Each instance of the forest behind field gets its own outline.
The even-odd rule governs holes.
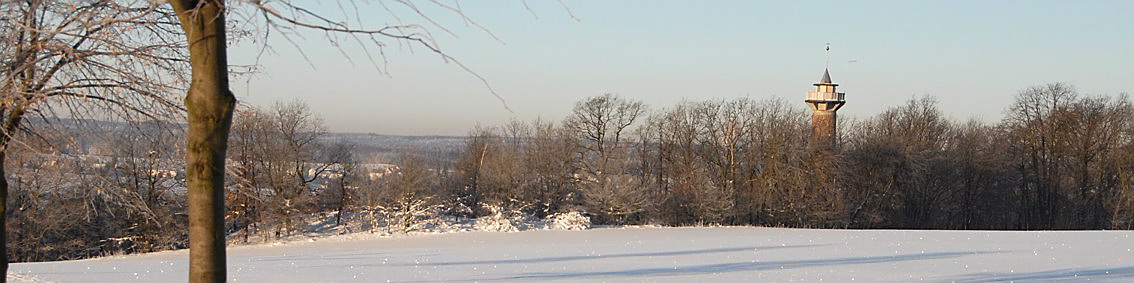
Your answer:
[[[577,103],[572,113],[560,121],[520,121],[474,129],[455,148],[441,139],[419,149],[402,143],[388,148],[328,133],[320,118],[301,102],[288,102],[265,108],[238,109],[228,147],[225,222],[230,242],[270,241],[304,233],[313,221],[346,232],[407,233],[458,218],[511,223],[579,214],[596,224],[725,225],[869,229],[994,229],[999,230],[1134,229],[1134,114],[1127,95],[1080,95],[1073,86],[1056,83],[1020,89],[1001,121],[957,120],[943,115],[932,97],[917,97],[868,118],[841,119],[835,148],[812,147],[809,111],[798,101],[744,99],[689,101],[659,109],[614,95],[593,96]],[[55,131],[29,133],[7,158],[11,189],[8,216],[9,250],[17,261],[44,261],[183,248],[187,244],[183,126],[154,122],[65,127],[56,122]]]

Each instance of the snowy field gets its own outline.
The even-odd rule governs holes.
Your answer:
[[[515,233],[473,232],[391,238],[375,238],[357,234],[282,244],[233,247],[229,249],[229,276],[233,282],[323,282],[550,281],[767,282],[780,281],[873,282],[1034,282],[1071,281],[1134,282],[1134,231],[1042,232],[819,230],[742,227],[711,228],[601,228],[584,231],[535,230]],[[15,282],[181,282],[187,278],[187,250],[63,262],[12,264],[9,279]]]

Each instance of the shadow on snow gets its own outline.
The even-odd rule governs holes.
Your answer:
[[[985,252],[958,252],[924,253],[903,255],[863,257],[785,261],[727,263],[699,265],[681,267],[649,268],[616,271],[584,272],[538,273],[521,274],[516,276],[487,279],[489,280],[504,280],[513,279],[533,280],[546,279],[551,280],[574,279],[581,279],[597,277],[648,277],[681,276],[707,274],[772,270],[781,270],[801,268],[847,265],[884,263],[909,261],[942,259],[976,255],[1003,253],[999,251],[989,251]]]
[[[758,251],[779,249],[816,247],[822,245],[795,245],[791,246],[777,246],[723,248],[691,250],[656,252],[626,253],[620,254],[607,254],[572,256],[550,257],[525,259],[488,260],[470,261],[439,262],[415,264],[413,265],[437,266],[474,265],[521,264],[546,263],[585,260],[594,260],[618,258],[680,256],[718,253],[722,253],[746,251]]]
[[[967,275],[949,280],[955,282],[977,283],[982,282],[1019,282],[1040,281],[1044,282],[1053,281],[1061,281],[1102,280],[1108,280],[1127,279],[1134,278],[1134,266],[1128,266],[1124,267],[1087,269],[1063,269],[1025,273],[986,273]]]

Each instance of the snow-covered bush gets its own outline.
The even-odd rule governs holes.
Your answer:
[[[580,190],[584,200],[585,210],[591,212],[594,221],[601,224],[625,224],[648,210],[652,204],[650,199],[644,192],[641,177],[628,174],[594,174],[583,177],[585,181],[580,183]]]
[[[441,206],[431,202],[431,198],[425,197],[416,197],[411,194],[406,195],[392,202],[382,205],[378,205],[369,211],[370,216],[372,223],[372,229],[378,229],[378,218],[375,216],[380,216],[385,222],[386,233],[398,233],[405,234],[422,229],[436,221]]]
[[[558,213],[551,215],[547,218],[547,225],[549,229],[564,230],[585,230],[591,228],[591,223],[590,218],[577,211],[569,211],[571,212]]]
[[[483,231],[506,232],[516,232],[521,230],[520,227],[523,223],[523,214],[518,211],[512,211],[505,209],[500,206],[487,204],[483,206],[492,214],[478,218],[476,224],[477,229]]]

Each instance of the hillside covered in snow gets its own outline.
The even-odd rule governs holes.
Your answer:
[[[583,231],[533,230],[518,233],[472,232],[382,238],[361,233],[276,244],[230,247],[228,257],[229,275],[232,282],[393,282],[564,281],[759,282],[792,281],[859,282],[1031,282],[1070,281],[1129,282],[1134,280],[1134,231],[1004,232],[994,231],[872,230],[820,230],[744,227],[665,228],[659,227],[633,227],[629,228],[600,228]],[[187,250],[73,261],[12,264],[9,281],[20,282],[179,282],[187,279]]]

